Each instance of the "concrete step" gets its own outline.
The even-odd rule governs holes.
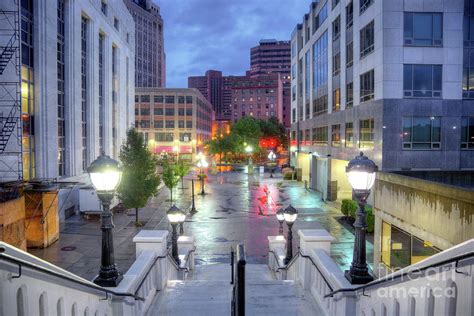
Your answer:
[[[188,279],[193,280],[214,280],[219,281],[228,280],[229,283],[231,279],[231,268],[230,264],[211,264],[209,265],[197,265],[193,271],[188,275]],[[246,264],[246,280],[273,280],[272,274],[266,265],[260,264]]]
[[[309,316],[324,315],[323,311],[317,304],[309,292],[304,290],[301,286],[293,281],[264,281],[248,280],[246,288],[246,315],[269,315],[276,316],[280,315],[284,316],[293,315]]]
[[[186,281],[169,281],[165,290],[158,293],[146,315],[158,315],[162,316],[171,315],[189,316],[204,315],[230,315],[231,309],[231,286],[228,281],[192,280]]]

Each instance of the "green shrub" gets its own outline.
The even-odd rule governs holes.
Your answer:
[[[367,207],[365,208],[366,214],[367,228],[367,232],[369,233],[373,233],[374,231],[374,224],[375,220],[373,212],[373,210],[371,207]]]
[[[341,212],[344,216],[348,216],[349,215],[348,211],[349,213],[349,205],[351,201],[352,203],[352,200],[348,199],[343,199],[342,201],[341,208]]]

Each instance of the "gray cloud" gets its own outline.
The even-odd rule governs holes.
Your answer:
[[[222,70],[226,75],[237,75],[244,74],[249,67],[249,51],[251,47],[258,45],[259,40],[263,38],[274,38],[280,40],[289,40],[296,23],[301,22],[304,14],[308,12],[311,0],[153,0],[160,6],[165,25],[165,49],[167,57],[167,87],[187,87],[187,76],[203,74],[208,69]]]

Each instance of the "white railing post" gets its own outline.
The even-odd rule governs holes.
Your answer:
[[[165,256],[167,253],[167,237],[169,233],[168,231],[158,230],[142,230],[133,238],[136,248],[136,257],[137,259],[142,251],[152,251],[156,257]],[[161,290],[165,287],[167,278],[163,277],[163,273],[166,273],[166,270],[162,269],[162,264],[156,264],[154,268],[156,273],[156,281],[157,289]]]
[[[190,251],[188,259],[186,257],[187,262],[182,262],[183,264],[187,264],[189,268],[189,270],[194,270],[195,265],[194,262],[194,251],[191,251],[194,249],[195,245],[195,238],[192,236],[183,236],[185,235],[178,237],[178,249],[180,254],[180,258],[184,258]]]
[[[286,249],[286,240],[283,236],[279,235],[280,236],[268,236],[269,246],[269,250],[268,263],[270,270],[274,271],[278,268],[283,266],[283,260],[285,255]],[[281,269],[276,275],[277,279],[285,279],[286,277]],[[273,252],[274,254],[270,253]],[[277,258],[276,260],[275,255]]]
[[[330,235],[326,230],[322,229],[316,229],[314,230],[299,230],[298,234],[300,238],[300,251],[305,255],[311,256],[313,250],[317,249],[321,249],[327,252],[330,256],[331,242],[336,239]],[[307,260],[302,260],[300,266],[300,272],[299,279],[304,289],[309,289],[311,285],[310,283],[311,277],[311,263]]]

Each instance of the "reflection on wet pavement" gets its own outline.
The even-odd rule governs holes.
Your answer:
[[[266,263],[268,252],[268,236],[277,235],[279,225],[274,215],[277,209],[291,204],[298,209],[299,215],[294,227],[294,246],[295,253],[299,244],[297,230],[325,228],[338,240],[332,244],[332,256],[343,270],[348,268],[352,259],[353,234],[337,222],[336,218],[341,216],[340,212],[322,201],[318,193],[304,189],[304,184],[291,181],[283,181],[280,175],[270,180],[268,173],[263,176],[257,173],[251,175],[241,172],[228,172],[215,175],[210,175],[205,185],[206,196],[196,194],[195,202],[198,213],[188,217],[184,225],[185,235],[195,235],[196,245],[196,264],[229,263],[230,247],[241,242],[245,243],[248,263]],[[61,225],[60,240],[46,249],[31,249],[31,253],[60,266],[89,280],[94,278],[100,266],[100,222],[98,218],[85,219],[79,216],[73,216]],[[150,200],[147,206],[139,211],[139,216],[144,226],[137,228],[134,224],[134,210],[114,214],[114,234],[115,256],[119,270],[124,273],[135,260],[135,246],[132,240],[140,229],[157,229],[170,230],[165,213],[170,206],[169,197],[169,190],[164,188],[158,196]],[[174,193],[178,206],[189,211],[191,204],[190,181],[185,183],[185,189],[177,188]],[[371,263],[373,248],[371,244],[367,243],[367,258]],[[195,183],[195,193],[200,192],[200,183]],[[76,249],[69,251],[60,250],[73,245]]]

